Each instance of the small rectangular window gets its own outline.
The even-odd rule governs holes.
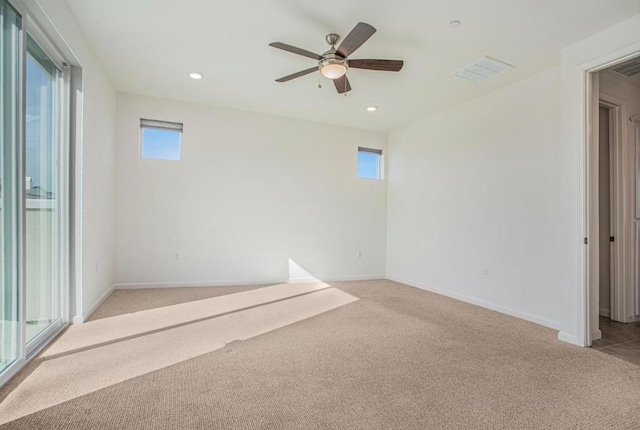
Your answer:
[[[143,158],[169,160],[181,160],[181,140],[183,129],[183,124],[163,121],[144,119],[140,119],[141,137],[140,156]]]
[[[382,150],[362,147],[358,147],[358,178],[375,179],[382,179]]]

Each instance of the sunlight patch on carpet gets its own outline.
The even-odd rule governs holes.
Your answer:
[[[71,325],[61,338],[42,354],[43,358],[51,357],[60,354],[153,331],[231,312],[324,289],[330,286],[321,282],[313,283],[283,284],[206,299],[189,302],[101,319],[78,325]]]
[[[273,292],[289,289],[290,298],[239,311],[146,335],[77,352],[46,360],[13,391],[0,405],[0,424],[5,423],[110,386],[214,351],[235,340],[245,340],[332,310],[360,299],[322,283],[316,284],[282,285],[235,294],[255,293],[271,288]],[[76,339],[66,346],[76,348],[81,343]],[[188,306],[180,308],[182,312],[196,311]],[[126,329],[126,324],[114,326],[113,330]],[[177,318],[171,311],[164,316]],[[232,295],[209,300],[228,298]],[[247,304],[243,301],[235,305]]]

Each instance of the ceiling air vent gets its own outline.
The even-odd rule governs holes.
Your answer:
[[[485,56],[473,62],[454,72],[453,75],[461,78],[475,82],[479,82],[488,80],[502,73],[514,68],[514,66],[487,56]]]
[[[618,66],[614,67],[613,70],[614,71],[625,76],[630,77],[640,73],[640,61],[636,60],[631,61]]]

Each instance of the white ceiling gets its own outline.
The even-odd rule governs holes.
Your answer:
[[[180,0],[68,0],[85,33],[119,91],[234,108],[378,131],[388,131],[527,77],[559,63],[561,48],[640,13],[640,0],[349,0]],[[324,35],[333,31],[344,37],[358,21],[368,22],[379,30],[351,58],[405,59],[405,67],[398,73],[350,70],[348,74],[353,90],[346,96],[339,96],[331,82],[324,79],[323,88],[319,89],[317,72],[283,84],[274,82],[276,78],[314,66],[313,60],[269,47],[270,42],[279,41],[320,53],[327,50]],[[484,55],[489,55],[518,67],[487,82],[477,84],[450,76],[451,72]],[[205,79],[196,82],[187,76],[190,71],[204,72]],[[458,29],[449,28],[448,23],[455,19],[463,22]],[[368,113],[365,108],[370,105],[379,106],[378,112]]]

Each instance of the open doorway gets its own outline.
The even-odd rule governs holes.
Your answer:
[[[590,339],[592,346],[617,355],[640,355],[640,289],[638,279],[638,260],[640,245],[640,211],[635,208],[640,204],[638,180],[640,176],[640,143],[640,56],[614,65],[592,74],[591,132],[592,140],[589,146],[589,221],[591,232],[598,232],[590,238],[598,243],[591,243],[590,251],[593,255],[589,259],[589,282],[593,283],[590,296]]]
[[[615,176],[615,163],[611,163],[614,157],[610,156],[615,140],[611,134],[616,132],[615,128],[616,124],[615,117],[617,108],[611,107],[601,101],[599,107],[599,161],[598,165],[599,181],[598,189],[599,229],[599,317],[611,318],[611,311],[612,303],[611,298],[612,268],[615,264],[613,260],[614,254],[612,250],[615,238],[612,234],[611,220],[616,217],[613,213],[616,209],[612,202],[611,195],[613,190],[611,188],[615,182],[610,179]]]

